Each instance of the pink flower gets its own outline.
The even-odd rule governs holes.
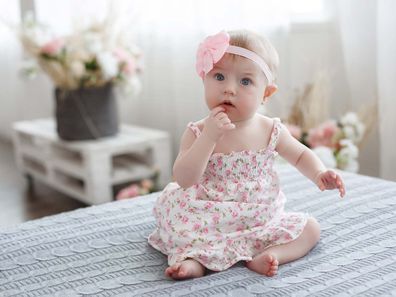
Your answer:
[[[300,127],[292,124],[285,124],[285,125],[289,131],[292,136],[297,139],[300,140],[302,135],[302,132]]]
[[[210,202],[206,202],[204,206],[205,209],[209,209],[213,207],[214,203],[213,203],[209,201]]]
[[[186,202],[185,201],[181,201],[179,204],[180,208],[184,208],[186,206]]]
[[[243,192],[242,195],[242,202],[248,202],[249,198],[249,193],[247,192]]]
[[[260,250],[261,250],[261,242],[257,240],[254,245],[255,249]]]
[[[224,188],[222,185],[217,185],[217,191],[222,192],[224,192],[225,189]]]
[[[327,121],[319,126],[319,127],[312,129],[308,132],[307,142],[310,147],[313,148],[320,146],[324,146],[332,148],[335,144],[333,142],[333,136],[337,133],[338,129],[337,125],[335,121]]]
[[[140,192],[139,190],[139,186],[135,184],[133,184],[128,187],[123,189],[117,194],[116,199],[116,200],[120,200],[134,197],[138,196]]]
[[[198,223],[195,223],[193,227],[193,230],[196,231],[200,229],[201,227],[202,226]]]
[[[151,190],[153,187],[154,186],[153,181],[152,181],[149,179],[145,179],[141,181],[141,185],[144,189]]]
[[[243,225],[239,225],[236,230],[239,232],[243,232],[241,231],[245,230],[245,226]]]
[[[204,263],[208,263],[209,261],[209,260],[208,256],[204,255],[200,255],[199,257],[202,262]]]
[[[177,247],[176,251],[177,249],[177,253],[181,253],[180,254],[184,253],[184,249],[181,247]]]
[[[136,70],[136,65],[134,60],[131,55],[121,48],[118,48],[113,51],[114,56],[117,58],[120,63],[124,65],[122,69],[122,71],[129,75],[135,72]]]
[[[239,217],[238,216],[238,212],[234,211],[231,212],[233,213],[231,213],[233,218]]]
[[[196,70],[199,76],[202,78],[209,72],[210,72],[213,67],[223,56],[225,52],[229,45],[230,36],[224,30],[215,35],[207,37],[199,46],[197,53]]]
[[[214,224],[218,224],[220,219],[220,214],[216,213],[212,216],[212,220]]]
[[[182,218],[182,222],[185,223],[186,223],[190,220],[189,219],[187,216],[183,216]]]
[[[59,38],[56,38],[49,42],[44,45],[41,49],[41,53],[49,55],[56,55],[64,46],[64,40]]]

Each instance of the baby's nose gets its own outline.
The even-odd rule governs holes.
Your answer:
[[[224,88],[224,93],[226,94],[230,94],[234,95],[236,91],[236,88],[235,83],[231,82],[227,82],[227,83]]]

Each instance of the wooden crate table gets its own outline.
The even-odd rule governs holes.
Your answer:
[[[50,119],[39,119],[37,120],[17,122],[13,124],[13,140],[16,160],[18,167],[27,177],[39,180],[60,191],[88,204],[99,204],[113,200],[113,186],[152,177],[159,171],[158,183],[161,188],[171,180],[171,151],[169,134],[163,131],[129,125],[121,125],[120,131],[116,136],[86,141],[62,141],[57,135],[54,121]]]

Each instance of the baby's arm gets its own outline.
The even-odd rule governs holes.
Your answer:
[[[335,172],[331,170],[327,170],[323,163],[321,161],[309,148],[302,144],[292,136],[286,128],[282,128],[276,149],[281,156],[294,166],[304,175],[317,185],[321,190],[338,188],[342,198],[345,193],[344,185],[340,176]]]
[[[216,143],[209,138],[201,134],[195,141],[195,136],[189,127],[184,133],[181,140],[180,150],[173,167],[173,174],[176,181],[182,188],[188,188],[197,182],[204,172],[211,154],[212,154]]]
[[[203,174],[206,168],[208,162],[217,142],[227,130],[235,128],[225,113],[223,113],[224,109],[220,107],[216,107],[211,112],[209,116],[205,119],[204,128],[200,136],[196,140],[194,135],[190,129],[187,129],[184,133],[181,140],[180,150],[173,167],[173,174],[176,181],[182,188],[187,188],[195,184]]]

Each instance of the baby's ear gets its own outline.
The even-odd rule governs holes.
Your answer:
[[[274,84],[267,86],[265,90],[264,96],[264,100],[265,99],[273,95],[277,90],[278,89],[276,85]]]

